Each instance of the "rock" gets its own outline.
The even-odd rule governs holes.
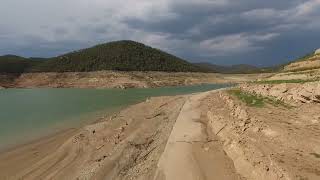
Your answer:
[[[252,123],[251,122],[250,118],[249,120],[248,118],[245,122],[245,125]]]
[[[123,85],[119,85],[115,88],[121,89],[125,89],[127,88]]]
[[[274,98],[278,100],[284,101],[290,104],[291,103],[320,103],[320,83],[318,82],[308,82],[310,83],[296,84],[285,84],[287,83],[272,85],[252,85],[247,87],[243,87],[242,90],[252,93],[258,94],[264,96],[269,96]]]
[[[243,127],[242,130],[242,132],[244,132],[249,128],[247,127]]]
[[[237,109],[238,110],[237,117],[242,120],[246,120],[249,119],[248,113],[243,109],[242,110],[239,106]]]
[[[0,89],[6,89],[4,87],[0,86]]]
[[[315,114],[314,119],[319,120],[320,120],[320,115],[316,115]]]
[[[103,146],[104,147],[103,143],[102,145],[96,147],[96,150],[100,150]]]
[[[245,126],[245,122],[240,122],[239,125],[240,127],[244,127]]]
[[[320,48],[316,50],[315,52],[316,56],[318,54],[320,54]]]

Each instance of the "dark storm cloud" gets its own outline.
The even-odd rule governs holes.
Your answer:
[[[18,0],[5,0],[0,9],[0,54],[12,53],[30,56],[52,56],[72,50],[112,40],[129,39],[139,41],[175,54],[193,62],[205,61],[222,64],[247,63],[262,65],[269,65],[284,62],[320,47],[318,33],[320,29],[320,0],[270,0],[266,1],[250,0],[159,0],[155,1],[145,0],[136,1],[132,0],[121,0],[113,1],[93,0],[89,2],[85,0],[55,0],[30,0],[28,4],[24,6],[20,5]],[[28,14],[24,13],[26,6],[34,7],[35,11]],[[15,8],[16,12],[8,11]]]
[[[254,20],[254,18],[246,17],[243,13],[249,12],[255,10],[271,9],[275,11],[280,10],[286,10],[294,7],[297,5],[297,1],[292,0],[282,1],[275,0],[267,1],[240,0],[231,2],[227,1],[219,1],[222,3],[210,3],[210,1],[199,3],[196,1],[190,1],[186,3],[184,1],[172,2],[169,8],[169,12],[176,14],[176,18],[170,19],[164,19],[161,21],[149,21],[149,19],[142,19],[134,17],[128,17],[125,22],[129,24],[131,27],[145,29],[157,32],[167,32],[180,34],[182,32],[187,31],[192,28],[200,25],[206,30],[210,30],[210,28],[218,28],[224,31],[249,30],[253,27],[257,26],[262,28],[266,26],[271,25],[274,20],[273,18],[263,22]],[[243,27],[247,27],[247,29],[243,29]]]
[[[318,1],[294,1],[290,0],[282,1],[275,0],[267,1],[240,0],[235,2],[223,1],[212,3],[208,1],[202,3],[192,2],[186,3],[182,1],[172,3],[168,11],[176,14],[175,18],[161,21],[150,21],[143,19],[128,17],[125,22],[132,28],[144,30],[157,33],[165,33],[171,39],[185,40],[191,44],[204,44],[201,46],[195,47],[193,52],[187,51],[179,51],[181,56],[198,61],[204,60],[212,62],[233,64],[234,63],[245,63],[247,62],[260,65],[266,65],[278,63],[296,57],[317,48],[317,30],[319,30],[319,25],[317,21],[320,12],[317,8],[320,2]],[[185,45],[181,45],[183,50]],[[290,42],[294,42],[290,46]]]

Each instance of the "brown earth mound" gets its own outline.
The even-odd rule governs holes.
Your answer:
[[[318,113],[320,110],[320,105],[307,104],[291,109],[269,105],[261,108],[253,107],[248,107],[234,97],[226,93],[214,93],[207,99],[210,109],[208,112],[209,123],[213,133],[217,134],[224,143],[224,150],[233,161],[236,169],[245,179],[265,179],[269,180],[282,179],[303,179],[316,180],[320,178],[320,165],[319,161],[320,155],[320,117]]]

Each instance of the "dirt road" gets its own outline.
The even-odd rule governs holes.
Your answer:
[[[241,178],[237,174],[233,166],[233,162],[225,154],[217,137],[212,135],[209,135],[207,131],[207,121],[205,115],[205,110],[202,103],[203,99],[209,95],[209,91],[208,93],[203,93],[189,97],[182,109],[169,138],[164,153],[163,153],[158,165],[158,169],[155,178],[157,180],[172,180],[181,179],[188,180],[223,179],[232,180]]]

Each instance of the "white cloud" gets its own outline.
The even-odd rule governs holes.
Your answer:
[[[298,17],[311,15],[313,13],[318,11],[320,7],[320,0],[308,0],[308,1],[297,6],[295,10],[296,12],[296,16],[298,16]]]

